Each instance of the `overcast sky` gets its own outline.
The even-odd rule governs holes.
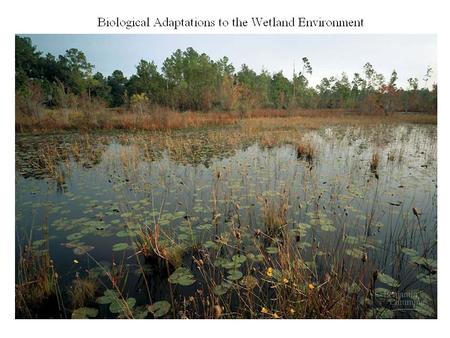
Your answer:
[[[49,52],[57,56],[64,53],[68,48],[78,48],[86,54],[88,61],[95,65],[95,71],[99,71],[105,75],[109,75],[116,69],[122,70],[127,77],[135,73],[135,67],[141,59],[152,60],[160,67],[165,59],[178,48],[184,50],[189,46],[208,55],[215,60],[227,55],[237,70],[244,62],[257,72],[264,68],[271,72],[283,71],[286,77],[292,78],[294,62],[297,72],[302,66],[301,57],[308,57],[313,68],[313,75],[308,79],[315,86],[323,77],[338,76],[345,71],[351,80],[355,72],[362,73],[362,66],[369,61],[376,70],[388,78],[394,68],[399,76],[398,85],[406,87],[408,77],[417,77],[421,82],[428,66],[432,67],[434,71],[431,83],[436,82],[436,35],[372,35],[368,34],[352,35],[200,35],[180,35],[28,35],[39,50],[45,53]]]

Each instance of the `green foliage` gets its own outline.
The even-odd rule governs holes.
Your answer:
[[[164,300],[163,301],[159,301],[152,304],[153,305],[148,306],[148,310],[152,313],[155,318],[158,318],[163,316],[167,314],[169,311],[171,307],[171,304],[168,302]]]
[[[187,286],[192,285],[195,281],[194,277],[191,272],[191,271],[183,267],[180,267],[174,271],[170,277],[169,275],[168,281],[173,284],[178,284],[183,286]]]
[[[379,273],[378,276],[378,280],[382,283],[394,288],[398,288],[400,286],[399,282],[390,276],[388,275],[383,273]]]
[[[311,61],[306,57],[301,58],[302,71],[296,73],[294,68],[292,79],[288,79],[281,71],[273,74],[263,69],[259,74],[243,63],[238,72],[226,56],[216,61],[190,47],[183,51],[179,49],[165,59],[160,70],[153,61],[141,60],[136,68],[136,73],[127,79],[119,69],[106,77],[98,72],[93,74],[94,67],[82,51],[72,48],[57,57],[50,54],[43,56],[32,43],[30,38],[16,36],[16,78],[17,110],[25,114],[38,116],[43,105],[66,108],[71,107],[93,109],[86,102],[100,101],[107,103],[111,108],[126,105],[136,106],[136,97],[147,97],[146,105],[159,105],[182,111],[188,110],[199,111],[237,111],[243,114],[253,109],[264,108],[286,109],[295,108],[340,108],[356,110],[367,113],[383,112],[387,114],[396,111],[437,112],[437,86],[428,84],[433,70],[428,68],[423,78],[423,88],[417,78],[408,78],[409,87],[405,89],[397,88],[396,83],[398,76],[394,69],[388,82],[369,62],[364,65],[362,75],[355,73],[352,80],[344,73],[339,77],[323,78],[315,89],[309,86],[308,77],[312,75]],[[139,103],[137,111],[143,113],[143,107]],[[30,87],[31,80],[34,87]]]
[[[126,86],[128,82],[127,78],[123,74],[123,72],[119,70],[114,70],[112,75],[107,77],[107,85],[110,89],[110,93],[109,100],[110,106],[115,107],[122,106],[125,102],[125,96]]]
[[[127,249],[128,247],[128,243],[116,243],[118,244],[114,244],[112,250],[115,251],[122,251]]]
[[[98,309],[92,308],[83,307],[81,308],[75,309],[72,314],[72,319],[82,319],[95,318],[98,314]]]

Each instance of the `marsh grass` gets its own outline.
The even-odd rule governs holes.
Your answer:
[[[372,114],[366,115],[339,109],[317,110],[296,110],[292,111],[267,109],[251,111],[243,118],[240,113],[226,112],[177,112],[164,108],[159,107],[145,114],[138,114],[128,111],[109,109],[97,109],[84,114],[76,110],[46,110],[37,116],[33,117],[17,114],[15,123],[17,132],[33,132],[59,130],[128,130],[165,131],[177,129],[196,128],[202,128],[208,126],[224,126],[244,124],[251,128],[270,128],[274,126],[278,128],[289,129],[293,126],[300,125],[309,130],[318,129],[325,125],[341,124],[352,125],[364,125],[402,123],[436,124],[436,114],[406,114],[396,113],[389,116]]]
[[[15,287],[16,297],[16,316],[23,318],[33,318],[41,312],[46,313],[48,312],[53,315],[60,313],[61,317],[65,315],[58,283],[58,275],[55,270],[53,263],[47,251],[41,251],[36,249],[31,245],[26,245],[21,251],[18,265],[17,266],[17,278]]]
[[[283,228],[287,226],[288,194],[285,192],[278,202],[269,201],[266,197],[262,199],[263,211],[263,216],[265,233],[269,235],[269,237],[280,237],[283,233]]]
[[[161,267],[167,267],[171,271],[181,266],[184,254],[185,256],[186,249],[185,245],[178,244],[173,240],[166,236],[162,242],[160,237],[165,237],[160,235],[160,227],[157,222],[152,230],[149,226],[141,227],[137,233],[137,236],[135,241],[138,252],[144,256],[147,262],[157,266],[161,269]]]
[[[300,159],[304,159],[309,162],[310,162],[314,159],[316,152],[316,151],[313,145],[308,141],[303,141],[299,142],[296,149],[297,153],[297,158]]]
[[[72,285],[68,291],[68,295],[71,301],[72,308],[75,309],[83,307],[94,300],[98,286],[98,282],[91,278],[87,277],[81,278],[78,274],[72,283]]]
[[[370,170],[372,173],[376,173],[380,163],[380,156],[378,152],[379,151],[375,151],[372,155],[370,163]]]

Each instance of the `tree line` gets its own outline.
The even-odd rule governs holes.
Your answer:
[[[390,113],[395,111],[436,113],[437,109],[437,85],[433,83],[430,90],[431,67],[427,69],[422,79],[408,78],[408,88],[400,88],[397,84],[398,75],[394,69],[388,80],[369,63],[365,64],[361,73],[355,73],[351,79],[345,74],[323,78],[316,87],[311,86],[308,79],[313,73],[312,65],[306,57],[301,58],[301,70],[294,72],[289,80],[282,71],[271,73],[264,69],[258,73],[244,64],[237,71],[226,55],[215,62],[207,55],[188,48],[184,51],[179,49],[165,59],[160,70],[153,61],[141,60],[137,66],[135,74],[127,78],[120,69],[107,76],[97,72],[81,50],[73,48],[56,57],[49,53],[44,55],[33,45],[30,38],[16,36],[15,62],[16,110],[24,114],[38,114],[43,107],[89,109],[94,106],[113,107],[123,107],[142,113],[152,106],[162,106],[179,111],[237,111],[243,113],[252,109],[268,108],[277,109],[346,109],[363,113]]]

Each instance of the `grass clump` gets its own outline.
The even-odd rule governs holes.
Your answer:
[[[53,308],[52,304],[57,303],[57,308],[62,309],[58,284],[58,275],[55,270],[53,263],[47,251],[40,251],[30,245],[26,245],[23,249],[20,254],[19,262],[17,266],[17,276],[15,288],[16,294],[16,318],[37,318],[40,313],[46,313],[46,307]]]
[[[284,199],[283,197],[277,205],[275,202],[271,202],[266,198],[264,198],[263,203],[263,217],[264,221],[265,231],[269,236],[273,236],[277,237],[281,235],[283,231],[283,229],[287,224],[287,219],[288,203],[286,195]]]
[[[297,144],[296,150],[297,152],[297,158],[300,159],[304,159],[310,162],[314,159],[316,152],[316,151],[313,145],[308,141],[302,141]]]
[[[372,173],[376,173],[379,166],[380,160],[380,156],[378,152],[374,152],[372,155],[370,163],[370,170]]]
[[[146,261],[160,266],[161,268],[169,266],[170,270],[177,268],[181,266],[186,249],[183,245],[175,243],[172,241],[166,239],[162,240],[160,236],[160,228],[158,224],[156,224],[153,230],[148,227],[143,227],[138,231],[136,239],[136,244],[139,253],[145,257]]]
[[[68,292],[68,294],[71,300],[71,304],[74,309],[80,308],[84,306],[95,297],[96,292],[97,288],[97,282],[90,278],[81,278],[78,276],[73,282]]]

